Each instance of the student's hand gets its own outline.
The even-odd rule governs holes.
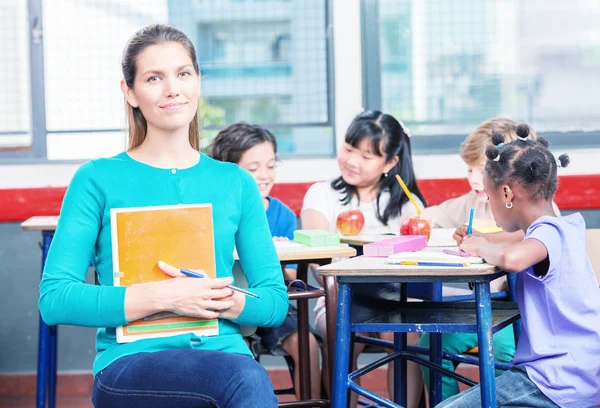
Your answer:
[[[467,234],[468,226],[466,225],[462,225],[456,229],[453,235],[453,238],[456,242],[459,247],[465,239],[465,238],[474,236],[479,237],[483,236],[482,234],[474,230],[473,229],[472,234]]]
[[[482,246],[488,244],[487,240],[484,237],[470,236],[463,240],[459,247],[463,251],[469,253],[474,256],[480,256],[481,253],[480,250]]]
[[[289,241],[289,238],[287,237],[278,237],[274,236],[273,239],[274,242],[285,241]]]
[[[164,310],[173,312],[181,315],[198,317],[211,319],[222,317],[230,309],[235,306],[235,301],[233,298],[234,291],[226,287],[232,283],[232,277],[211,279],[208,275],[203,278],[196,278],[188,277],[182,274],[179,269],[159,261],[159,268],[166,274],[175,278],[158,282],[161,286],[160,291],[160,301]],[[194,271],[199,273],[206,274],[202,271]]]

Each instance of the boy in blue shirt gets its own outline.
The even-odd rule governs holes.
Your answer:
[[[293,233],[297,225],[296,216],[292,210],[279,200],[269,195],[275,181],[275,173],[277,145],[276,139],[270,131],[257,125],[251,125],[241,122],[226,127],[218,134],[209,147],[209,155],[217,160],[235,163],[250,173],[257,183],[262,198],[272,237],[274,241],[282,241],[293,240]],[[270,328],[259,328],[256,333],[261,339],[261,343],[272,355],[283,355],[282,350],[292,357],[297,368],[299,363],[298,346],[298,325],[296,308],[290,304],[286,319],[280,327]],[[320,397],[321,382],[319,363],[319,345],[315,336],[311,334],[309,338],[311,377],[311,398],[316,399]],[[296,265],[287,265],[284,271],[285,280],[294,280],[296,276]],[[299,384],[299,370],[295,370],[294,377],[294,383]]]

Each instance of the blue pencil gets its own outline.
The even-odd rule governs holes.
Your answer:
[[[184,269],[180,269],[180,272],[185,275],[189,277],[198,278],[205,278],[203,277],[205,276],[200,273],[190,270]],[[257,295],[253,293],[232,285],[226,286],[231,289],[255,298],[259,299],[261,298]]]
[[[470,210],[469,221],[468,225],[467,234],[472,234],[472,228],[474,213],[474,208],[471,208]]]

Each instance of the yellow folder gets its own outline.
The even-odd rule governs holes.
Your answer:
[[[113,274],[115,287],[172,279],[158,268],[157,262],[161,260],[176,267],[194,270],[203,270],[205,275],[212,278],[216,278],[216,270],[212,208],[212,204],[199,204],[111,209],[111,226],[113,257]],[[209,336],[218,334],[218,320],[181,316],[171,313],[158,313],[117,328],[117,342],[126,343],[141,339],[163,337],[186,333]]]

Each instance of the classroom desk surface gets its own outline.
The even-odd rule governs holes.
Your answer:
[[[59,216],[34,216],[21,223],[22,230],[41,231],[55,231],[57,226]]]
[[[490,275],[499,272],[495,266],[487,264],[473,264],[467,267],[431,267],[393,264],[385,264],[386,258],[377,258],[362,256],[344,260],[320,267],[318,273],[324,276],[403,276],[410,277],[417,276],[422,277],[426,276],[439,277],[458,277],[484,275]]]

